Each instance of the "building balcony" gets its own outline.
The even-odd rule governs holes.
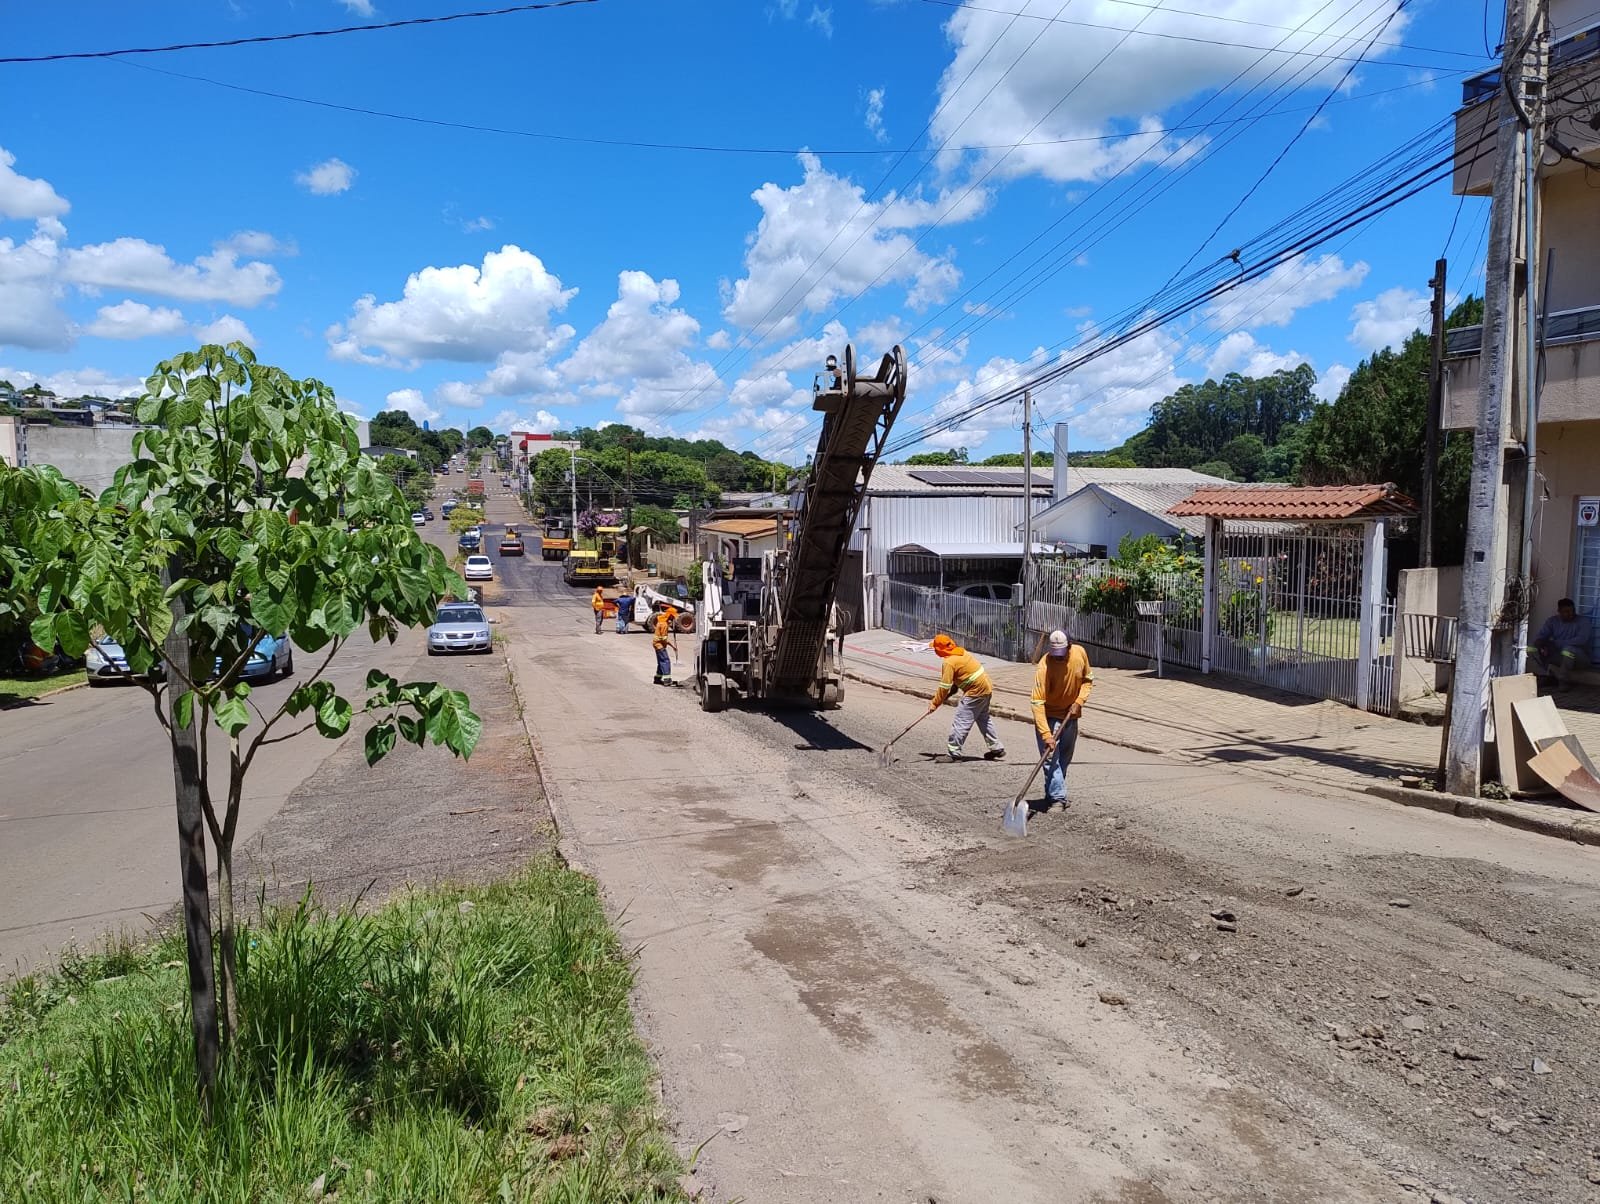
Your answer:
[[[1600,305],[1551,313],[1546,320],[1544,346],[1544,382],[1539,405],[1539,424],[1600,421]],[[1468,429],[1476,425],[1482,328],[1475,325],[1446,331],[1444,428],[1453,430]]]
[[[1578,29],[1557,29],[1549,56],[1550,135],[1579,154],[1588,155],[1600,148],[1600,105],[1596,104],[1594,88],[1600,81],[1600,21]],[[1496,143],[1506,99],[1499,67],[1467,79],[1463,84],[1462,107],[1456,112],[1455,137],[1456,166],[1452,183],[1453,194],[1488,196],[1491,189]],[[1552,151],[1545,154],[1545,170],[1582,170]]]

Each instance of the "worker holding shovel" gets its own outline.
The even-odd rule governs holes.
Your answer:
[[[1086,652],[1061,630],[1050,632],[1047,653],[1038,661],[1032,694],[1032,709],[1040,754],[1045,760],[1046,806],[1067,806],[1066,772],[1071,762],[1078,734],[1079,720],[1093,687],[1093,673]]]
[[[964,743],[974,726],[978,728],[987,746],[986,758],[994,760],[1004,759],[1005,751],[999,732],[990,713],[992,687],[984,667],[970,652],[958,646],[949,635],[938,634],[930,646],[943,662],[941,681],[929,705],[930,713],[938,709],[953,692],[962,695],[947,743],[947,751],[954,760],[961,757]]]

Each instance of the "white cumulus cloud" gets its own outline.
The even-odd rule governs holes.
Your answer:
[[[1294,83],[1301,89],[1325,89],[1338,81],[1349,64],[1334,57],[1317,60],[1261,51],[1280,42],[1283,52],[1354,55],[1404,0],[1343,6],[1334,14],[1323,0],[1221,0],[1180,11],[1101,0],[1063,6],[1058,0],[1015,0],[1011,5],[960,6],[944,27],[954,52],[941,80],[932,136],[949,144],[940,165],[949,171],[964,157],[960,148],[999,147],[970,152],[1004,176],[1038,175],[1060,182],[1103,179],[1148,153],[1171,167],[1204,150],[1204,135],[1163,135],[1165,114],[1179,102],[1225,86],[1248,90],[1272,72],[1304,66]],[[1387,41],[1398,40],[1409,18],[1402,12],[1387,26]],[[1306,30],[1286,35],[1249,28],[1254,23]],[[1244,23],[1225,27],[1243,33],[1219,35],[1218,16]]]
[[[372,0],[340,0],[344,7],[353,14],[364,17],[370,17],[375,15],[375,7]]]
[[[419,425],[424,422],[434,423],[441,417],[440,412],[428,404],[421,390],[414,388],[405,388],[388,393],[385,400],[384,410],[400,410],[405,412]]]
[[[867,100],[864,120],[867,128],[879,143],[888,142],[888,134],[883,121],[883,110],[886,90],[880,87],[870,90],[867,94]]]
[[[1364,352],[1375,351],[1402,343],[1409,335],[1423,326],[1429,318],[1430,300],[1426,294],[1398,286],[1382,291],[1373,299],[1357,303],[1351,311],[1353,325],[1348,341]]]
[[[52,186],[44,180],[26,177],[14,171],[15,156],[0,146],[0,217],[29,220],[50,217],[59,217],[67,212],[70,207],[68,202],[57,194]]]
[[[1235,331],[1222,339],[1205,365],[1207,377],[1219,378],[1233,372],[1252,377],[1267,376],[1279,371],[1297,368],[1307,358],[1294,351],[1279,353],[1258,342],[1247,331]]]
[[[788,189],[769,181],[751,195],[763,212],[745,255],[746,276],[725,289],[724,318],[766,337],[788,337],[797,329],[801,314],[818,312],[845,296],[855,296],[878,286],[896,285],[906,288],[906,303],[916,310],[943,300],[955,289],[960,277],[949,252],[930,253],[917,246],[907,230],[968,220],[981,213],[989,198],[978,190],[927,200],[896,197],[867,202],[862,187],[825,169],[816,155],[802,153],[803,180]]]
[[[240,255],[264,258],[277,256],[290,257],[298,255],[298,248],[293,240],[282,240],[267,232],[251,230],[243,230],[216,244],[219,249],[230,250]]]
[[[1347,266],[1338,255],[1328,254],[1312,260],[1290,260],[1224,294],[1205,309],[1205,315],[1211,326],[1221,330],[1287,325],[1301,309],[1331,299],[1345,290],[1359,286],[1369,274],[1369,266],[1362,260]]]
[[[41,373],[30,367],[0,365],[0,379],[8,380],[21,389],[37,383],[60,397],[99,396],[114,399],[142,395],[144,391],[144,381],[140,378],[93,368],[69,369],[53,373]]]
[[[174,261],[163,246],[136,238],[122,237],[110,242],[69,249],[61,255],[60,278],[86,289],[112,289],[197,301],[213,301],[249,307],[257,305],[282,289],[282,280],[273,265],[257,260],[240,263],[238,253],[223,245],[185,265]]]
[[[356,168],[336,157],[325,160],[305,171],[296,174],[296,182],[312,194],[321,196],[336,195],[349,190],[353,185],[357,172]]]
[[[171,335],[184,331],[186,324],[183,314],[177,309],[164,307],[154,308],[133,300],[125,300],[115,305],[100,307],[94,320],[85,329],[86,334],[97,337],[122,340],[132,340],[155,336]]]
[[[232,314],[225,314],[213,321],[195,328],[195,335],[202,344],[218,344],[223,345],[237,341],[253,348],[257,346],[256,337],[242,320]]]
[[[1315,395],[1322,400],[1330,403],[1337,399],[1351,375],[1351,369],[1340,363],[1335,363],[1322,372],[1313,388]]]
[[[334,359],[380,364],[390,359],[488,362],[505,352],[528,352],[558,344],[573,333],[570,327],[552,324],[552,315],[564,309],[577,290],[565,288],[536,255],[510,244],[484,256],[481,267],[470,264],[425,268],[407,277],[400,300],[380,302],[371,293],[357,300],[350,318],[325,332]]]

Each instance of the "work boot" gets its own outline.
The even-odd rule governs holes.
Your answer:
[[[953,759],[960,759],[963,754],[961,746],[947,742],[947,753]]]
[[[993,761],[999,761],[1005,759],[1006,751],[1003,747],[995,747],[989,749],[985,754],[985,759]]]

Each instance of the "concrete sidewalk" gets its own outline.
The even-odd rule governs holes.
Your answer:
[[[1217,761],[1293,780],[1299,786],[1372,793],[1394,801],[1474,818],[1483,818],[1592,844],[1600,844],[1600,817],[1553,803],[1471,800],[1401,786],[1402,776],[1432,777],[1438,762],[1441,730],[1360,711],[1340,703],[1299,696],[1181,669],[1158,679],[1153,671],[1096,667],[1094,692],[1081,727],[1082,736],[1143,751],[1205,761]],[[848,678],[930,699],[940,672],[938,656],[909,637],[884,629],[851,634],[846,638],[845,671]],[[1033,666],[982,657],[994,687],[996,713],[1029,720]]]

